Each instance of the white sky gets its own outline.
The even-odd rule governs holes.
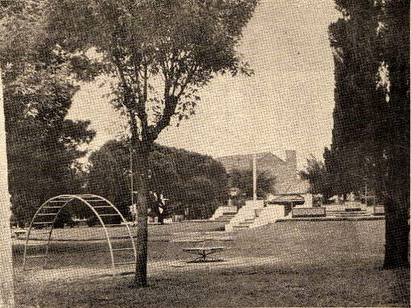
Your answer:
[[[185,149],[217,157],[226,155],[270,151],[284,159],[286,149],[297,149],[298,168],[303,167],[310,152],[318,158],[322,158],[323,148],[331,143],[332,115],[334,104],[334,79],[332,54],[328,39],[328,25],[339,17],[332,0],[266,0],[261,2],[244,32],[242,44],[239,50],[256,73],[251,77],[238,76],[234,78],[228,76],[218,77],[207,87],[200,91],[202,100],[196,110],[196,115],[181,123],[179,127],[171,127],[162,132],[158,140],[161,144]],[[123,121],[103,96],[104,91],[93,83],[82,87],[75,97],[69,116],[73,119],[91,119],[91,127],[98,132],[89,149],[95,149],[124,132]]]

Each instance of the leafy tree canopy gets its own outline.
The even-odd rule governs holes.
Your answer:
[[[181,0],[175,1],[168,0],[152,1],[109,0],[101,1],[67,0],[61,1],[49,0],[48,30],[54,34],[54,39],[67,53],[76,58],[77,68],[82,71],[80,78],[86,74],[91,78],[98,72],[114,77],[116,81],[112,84],[115,97],[113,103],[127,113],[133,111],[137,116],[140,139],[149,142],[155,140],[162,129],[170,124],[170,118],[174,116],[179,120],[187,117],[194,112],[194,107],[200,98],[196,89],[209,83],[216,74],[229,72],[234,75],[239,72],[250,74],[249,68],[235,51],[241,37],[241,31],[249,20],[256,4],[256,0],[196,1]]]
[[[330,42],[334,52],[335,74],[335,101],[333,138],[331,148],[325,152],[326,166],[336,180],[335,185],[341,193],[359,190],[366,185],[376,191],[379,201],[384,203],[386,219],[386,238],[384,267],[408,266],[409,246],[409,178],[410,160],[409,151],[410,101],[409,38],[409,16],[410,2],[406,0],[367,1],[336,0],[336,7],[344,15],[329,27]]]
[[[74,95],[78,88],[70,81],[69,64],[49,42],[49,38],[44,27],[44,19],[41,12],[45,1],[16,1],[0,1],[0,61],[4,90],[10,192],[12,196],[12,208],[17,220],[23,223],[28,221],[43,201],[52,196],[61,193],[77,192],[81,190],[81,175],[76,166],[76,160],[84,156],[86,152],[79,147],[91,141],[95,134],[88,126],[89,121],[74,121],[66,119]]]
[[[132,147],[139,163],[137,177],[141,190],[139,197],[138,215],[136,273],[135,281],[138,287],[147,286],[147,209],[149,173],[148,161],[154,142],[162,131],[175,119],[179,121],[193,114],[195,105],[199,102],[198,90],[209,83],[217,74],[230,73],[235,76],[238,72],[250,74],[248,67],[241,59],[235,49],[241,38],[242,31],[253,13],[257,0],[116,0],[49,0],[46,9],[48,33],[53,33],[53,43],[62,47],[66,55],[76,58],[73,73],[82,79],[92,79],[99,73],[109,77],[112,88],[111,94],[113,104],[128,117]]]
[[[227,191],[227,178],[224,167],[218,162],[208,156],[173,148],[166,147],[155,144],[149,159],[150,177],[149,190],[168,199],[167,214],[184,214],[185,207],[190,209],[190,218],[198,218],[210,216],[214,211],[216,205],[225,202],[228,196]],[[97,151],[92,153],[89,158],[90,166],[87,185],[88,191],[105,196],[116,204],[124,214],[128,215],[128,207],[131,203],[130,188],[130,145],[125,141],[111,140]],[[157,205],[153,201],[150,208],[153,212],[158,213]],[[134,189],[138,194],[139,188],[136,183]]]
[[[230,181],[231,187],[235,187],[240,189],[241,193],[246,195],[244,196],[249,199],[253,197],[253,174],[252,170],[243,170],[233,169],[230,173]],[[271,176],[264,172],[257,172],[257,198],[264,198],[271,191],[273,186],[275,182],[275,178]]]
[[[333,189],[331,179],[331,175],[328,171],[324,163],[318,160],[313,156],[312,156],[307,159],[307,166],[306,170],[301,171],[300,175],[303,180],[308,180],[310,183],[310,193],[315,194],[322,194],[325,200],[326,200],[333,195]]]

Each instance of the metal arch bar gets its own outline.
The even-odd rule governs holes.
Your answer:
[[[110,254],[112,263],[113,275],[115,275],[115,266],[113,250],[110,239],[110,237],[104,223],[99,214],[93,207],[93,206],[82,197],[81,197],[78,195],[73,195],[74,198],[81,201],[89,207],[97,217],[101,224],[106,235],[107,240],[109,247]]]
[[[99,213],[95,210],[91,204],[82,197],[83,195],[64,195],[66,196],[70,196],[72,197],[69,202],[75,199],[79,200],[88,206],[96,216],[100,222],[104,230],[109,247],[110,254],[111,258],[113,271],[113,276],[115,273],[115,266],[113,250],[111,243],[110,237],[103,221],[101,218]],[[57,214],[53,222],[52,229],[49,236],[46,250],[45,265],[46,265],[49,248],[49,243],[51,239],[51,236],[54,225],[55,220],[57,219],[58,215],[62,209],[66,206],[68,202],[67,201],[61,208],[57,213]]]
[[[51,239],[52,233],[54,229],[54,225],[56,221],[58,216],[64,207],[70,202],[74,199],[75,199],[73,195],[68,201],[64,203],[56,213],[56,215],[53,220],[49,234],[49,236],[47,242],[45,255],[44,264],[44,268],[47,266],[48,256]],[[66,196],[72,196],[70,195],[63,195],[59,197],[63,197],[66,198]]]
[[[132,244],[132,248],[136,260],[136,249],[135,244],[128,225],[124,217],[118,209],[109,201],[101,196],[89,194],[84,194],[82,195],[61,195],[51,198],[44,202],[36,212],[31,221],[27,235],[26,240],[23,259],[23,269],[25,269],[27,254],[27,248],[30,235],[31,231],[34,221],[37,217],[40,211],[44,208],[50,203],[54,201],[60,201],[64,203],[56,214],[52,223],[48,238],[45,256],[45,266],[47,263],[47,259],[52,232],[54,228],[54,224],[59,214],[64,207],[70,202],[75,199],[79,200],[83,203],[87,205],[97,217],[105,232],[107,240],[109,247],[111,259],[112,261],[113,275],[115,275],[115,264],[113,250],[111,243],[110,237],[106,228],[105,224],[101,218],[100,215],[88,201],[83,198],[91,197],[99,199],[105,202],[111,206],[117,213],[125,224]]]
[[[94,206],[89,203],[85,198],[89,198],[91,197],[103,201],[116,211],[117,213],[125,224],[127,228],[129,234],[133,249],[135,260],[136,258],[136,250],[134,242],[129,228],[124,217],[121,213],[111,202],[104,198],[100,196],[92,194],[83,194],[81,195],[71,195],[72,197],[81,201],[87,205],[93,212],[96,215],[100,222],[105,232],[109,247],[111,259],[112,261],[113,275],[115,275],[115,267],[116,263],[115,263],[113,250],[109,234],[107,230],[106,225],[101,218],[101,216],[94,208]]]
[[[28,232],[27,233],[24,251],[23,258],[23,270],[25,270],[27,253],[28,242],[30,237],[32,226],[33,228],[34,221],[36,218],[38,214],[49,202],[59,198],[63,197],[63,195],[61,196],[56,196],[49,199],[44,202],[39,208],[34,215],[30,223]],[[66,204],[72,200],[73,199],[69,199],[61,208],[63,208]],[[52,229],[50,231],[49,237],[50,239]],[[56,217],[57,216],[61,209],[56,213]],[[48,250],[48,246],[49,240],[47,244],[47,248]],[[54,222],[53,220],[53,224],[54,226]]]
[[[137,256],[135,244],[129,227],[124,217],[118,209],[108,200],[103,197],[96,195],[90,194],[88,195],[92,196],[96,198],[101,198],[99,199],[103,200],[108,204],[118,213],[125,225],[127,229],[128,234],[129,234],[132,245],[135,258],[136,261]]]

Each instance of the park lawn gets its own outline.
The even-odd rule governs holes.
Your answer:
[[[33,288],[31,284],[26,285],[30,289],[29,293],[24,285],[17,285],[17,302],[19,306],[60,307],[113,307],[117,306],[130,307],[201,307],[212,306],[216,307],[265,306],[399,306],[406,306],[408,302],[406,281],[409,273],[405,270],[385,271],[362,265],[360,266],[347,266],[343,269],[334,267],[326,267],[298,266],[290,268],[284,265],[260,266],[214,270],[204,270],[180,272],[168,272],[150,278],[150,287],[143,289],[133,289],[131,283],[131,277],[108,277],[70,281],[46,282]]]
[[[274,224],[233,234],[233,241],[211,241],[210,245],[222,245],[227,248],[220,256],[226,260],[238,260],[229,266],[223,267],[209,263],[192,268],[165,269],[151,274],[149,279],[150,287],[139,291],[129,287],[133,276],[115,277],[86,277],[79,279],[64,279],[64,267],[69,264],[81,268],[110,265],[105,243],[84,242],[80,243],[54,243],[51,265],[62,268],[61,280],[56,281],[23,279],[20,271],[16,278],[16,298],[20,306],[106,306],[167,306],[191,307],[196,306],[387,306],[397,305],[402,306],[409,304],[409,270],[381,270],[384,248],[384,221],[329,221],[324,222],[287,222]],[[178,243],[167,241],[151,240],[149,244],[149,259],[151,263],[160,264],[167,261],[184,260],[188,257],[181,249],[196,243]],[[198,224],[192,228],[188,222],[173,225],[172,231],[181,232],[191,228],[198,232]],[[21,251],[18,247],[15,251],[15,266],[20,268]],[[157,226],[157,234],[172,233],[164,226]]]
[[[77,265],[83,267],[90,267],[94,268],[97,266],[108,267],[111,263],[107,242],[105,238],[104,230],[99,227],[93,227],[91,228],[77,228],[55,229],[53,232],[53,241],[50,247],[49,262],[50,267],[63,267],[69,265]],[[149,225],[149,260],[153,261],[186,259],[187,255],[182,252],[182,248],[192,243],[177,243],[171,242],[173,238],[188,234],[200,234],[219,231],[224,235],[224,223],[203,221],[204,222],[185,222],[162,225]],[[111,237],[123,237],[123,240],[112,240],[113,248],[131,247],[126,231],[124,227],[107,229]],[[22,265],[24,246],[25,240],[20,240],[13,246],[14,260],[14,264],[18,267]],[[42,234],[43,230],[33,230],[30,238],[39,239],[43,239],[47,236]],[[36,254],[36,249],[39,253],[41,248],[29,248],[32,254]],[[131,228],[131,233],[134,237],[136,233],[136,228]]]
[[[160,225],[148,225],[148,230],[151,240],[167,240],[175,233],[200,232],[224,231],[224,223],[220,222],[205,221],[193,222],[185,222]],[[76,228],[78,227],[70,228],[67,227],[63,229],[54,229],[53,232],[52,239],[58,241],[87,241],[105,239],[104,229],[100,227],[84,227]],[[111,237],[118,238],[127,237],[127,229],[123,226],[121,227],[113,227],[107,228]],[[38,239],[42,239],[47,238],[48,234],[42,229],[32,229],[31,234],[31,238]],[[136,227],[130,227],[131,233],[134,237],[136,233]]]

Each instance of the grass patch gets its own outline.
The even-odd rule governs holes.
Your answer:
[[[142,290],[131,288],[131,277],[118,278],[84,279],[76,281],[60,281],[56,283],[49,282],[32,288],[32,285],[25,285],[31,288],[32,294],[24,290],[24,285],[19,286],[17,294],[18,305],[24,306],[57,307],[109,307],[118,306],[131,307],[136,305],[147,307],[198,307],[213,306],[218,307],[265,306],[407,306],[407,285],[403,284],[408,271],[384,271],[369,267],[354,267],[342,269],[326,267],[299,267],[289,268],[275,265],[215,270],[203,270],[172,273],[168,272],[150,279],[150,286]]]
[[[152,271],[149,279],[150,287],[141,290],[130,288],[133,276],[115,277],[89,277],[70,279],[64,275],[67,265],[77,266],[79,273],[83,268],[109,265],[109,258],[106,243],[57,243],[52,245],[51,262],[55,268],[61,268],[61,274],[56,281],[41,277],[30,279],[20,272],[16,276],[16,299],[19,306],[62,307],[142,306],[147,307],[194,307],[214,306],[218,307],[259,306],[407,306],[409,302],[409,269],[381,270],[384,248],[384,221],[336,221],[319,222],[295,222],[275,224],[234,234],[234,240],[218,244],[227,248],[220,256],[224,259],[233,261],[232,265],[223,267],[211,264],[206,264],[194,268],[186,267],[175,269],[167,268],[167,261],[184,260],[188,257],[181,249],[194,244],[163,241],[149,241],[149,259],[152,264],[164,264],[162,269]],[[203,224],[180,223],[169,226],[150,226],[150,235],[171,238],[173,233],[192,231],[198,232]],[[15,247],[15,264],[18,270],[21,265],[21,247]],[[216,226],[205,226],[207,232]]]

